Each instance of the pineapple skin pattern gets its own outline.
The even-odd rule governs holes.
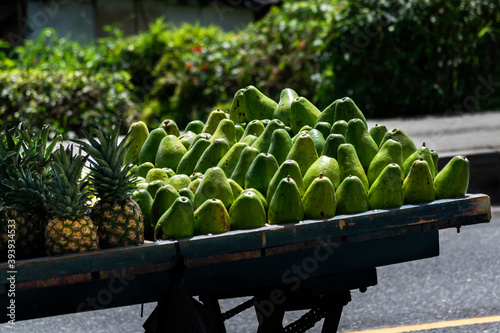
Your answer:
[[[87,215],[78,219],[69,219],[53,218],[49,220],[45,233],[45,246],[48,255],[56,255],[70,253],[82,252],[96,250],[99,248],[97,238],[97,229]]]
[[[2,255],[1,260],[2,258],[5,262],[7,258],[8,230],[8,220],[15,220],[15,231],[16,251],[16,256],[20,259],[24,259],[37,257],[43,255],[44,251],[43,227],[41,221],[40,221],[32,215],[18,210],[13,207],[4,207],[1,214],[2,218],[0,229],[0,248]]]
[[[144,234],[143,215],[139,205],[133,200],[128,198],[113,202],[105,202],[101,200],[96,203],[93,207],[90,215],[92,220],[97,226],[100,248],[107,248],[136,245],[144,243]]]

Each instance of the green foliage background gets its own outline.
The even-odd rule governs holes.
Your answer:
[[[247,85],[254,85],[271,98],[278,100],[280,91],[286,87],[292,88],[322,109],[338,98],[351,96],[367,117],[391,117],[495,109],[500,107],[500,77],[500,5],[499,1],[477,0],[470,1],[404,0],[390,1],[372,0],[352,1],[348,0],[299,2],[286,0],[280,8],[273,8],[265,18],[235,33],[223,32],[220,28],[185,25],[177,27],[158,19],[145,33],[125,38],[120,30],[108,26],[109,37],[96,40],[92,45],[80,45],[65,38],[58,38],[53,30],[46,28],[37,39],[28,41],[8,54],[0,53],[0,101],[1,123],[23,121],[36,128],[44,124],[52,125],[54,130],[73,136],[82,125],[92,129],[93,124],[118,124],[121,118],[123,130],[133,121],[143,120],[152,128],[167,118],[173,119],[181,126],[194,118],[203,120],[213,108],[228,109],[235,91]],[[488,90],[484,85],[485,81],[491,83]]]

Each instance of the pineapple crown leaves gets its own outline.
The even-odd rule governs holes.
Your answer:
[[[88,207],[87,203],[91,194],[89,188],[88,176],[82,177],[82,171],[89,156],[83,156],[80,154],[74,155],[72,145],[65,148],[61,146],[54,154],[50,165],[52,170],[52,176],[49,189],[49,194],[46,201],[47,210],[53,215],[62,218],[79,218],[87,213]]]
[[[29,166],[36,168],[37,172],[41,173],[46,173],[53,151],[56,146],[62,139],[62,135],[58,135],[49,143],[50,126],[43,126],[41,130],[31,135],[28,130],[21,130],[21,140],[23,148],[23,155],[22,153],[23,162]]]
[[[10,174],[11,171],[17,169],[19,162],[22,145],[21,141],[19,139],[20,134],[17,128],[8,129],[5,127],[3,127],[1,132],[0,139],[0,199],[4,200],[3,199],[5,193],[9,191],[9,187],[3,184],[3,181],[11,177]]]
[[[5,197],[9,192],[22,186],[15,182],[23,180],[30,184],[29,174],[34,179],[33,173],[40,175],[43,183],[48,173],[48,166],[52,152],[58,142],[62,139],[61,135],[56,136],[49,144],[49,126],[45,126],[39,131],[33,134],[21,123],[18,126],[8,129],[5,126],[0,137],[0,201],[5,202],[9,201],[18,194],[11,194],[9,199]],[[33,193],[28,196],[33,198]],[[21,168],[21,173],[17,172]],[[25,189],[21,191],[29,191]],[[20,201],[16,198],[15,201]]]
[[[21,122],[19,126],[9,129],[4,128],[0,137],[0,181],[5,178],[10,177],[9,172],[21,166],[29,168],[34,168],[39,174],[46,174],[46,170],[51,158],[51,155],[57,143],[62,140],[62,136],[58,135],[49,144],[49,127],[45,126],[35,134],[31,134],[27,129],[23,128],[23,124]]]
[[[19,129],[15,128],[7,129],[6,127],[2,127],[0,138],[0,162],[3,165],[9,163],[14,166],[17,166],[21,153],[22,149],[21,135]]]
[[[47,196],[47,188],[45,176],[39,174],[32,169],[21,166],[13,172],[13,176],[2,183],[10,189],[5,195],[5,205],[18,207],[19,209],[31,214],[42,217],[45,217],[47,212],[44,204]]]
[[[80,150],[77,155],[74,155],[73,146],[74,145],[70,145],[65,148],[61,146],[56,150],[52,157],[51,166],[54,176],[64,177],[66,181],[69,185],[76,184],[81,177],[84,166],[87,161],[89,156],[83,156]]]
[[[89,159],[90,167],[90,180],[97,197],[105,201],[113,201],[130,197],[132,191],[136,189],[137,178],[130,171],[133,165],[129,163],[123,166],[123,163],[130,144],[126,142],[129,133],[118,143],[119,131],[119,126],[118,126],[107,135],[100,127],[97,133],[97,140],[84,130],[82,132],[88,142],[77,140],[72,140],[79,144],[92,159]]]

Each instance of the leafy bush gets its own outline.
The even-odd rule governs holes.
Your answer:
[[[29,69],[48,70],[66,70],[71,71],[84,69],[89,58],[93,56],[93,48],[89,46],[87,47],[79,45],[78,43],[67,38],[59,38],[53,28],[44,28],[38,37],[32,40],[26,40],[25,45],[15,47],[12,55],[15,61],[8,63],[4,62],[0,64],[0,69],[8,69],[15,68],[27,70]]]
[[[44,71],[36,69],[20,70],[14,69],[0,72],[0,112],[2,116],[1,123],[13,126],[20,122],[24,122],[34,129],[40,129],[45,125],[51,126],[53,132],[59,132],[69,137],[73,137],[80,133],[81,128],[85,127],[91,131],[96,130],[96,123],[103,127],[111,127],[117,125],[123,120],[122,127],[125,132],[137,114],[137,105],[133,101],[130,91],[131,87],[129,75],[123,72],[90,75],[81,71]]]
[[[109,26],[104,29],[111,33],[109,37],[102,38],[96,41],[95,52],[96,56],[93,60],[92,64],[86,67],[96,72],[103,71],[118,71],[123,70],[130,74],[131,81],[134,86],[134,94],[141,100],[148,96],[155,79],[153,72],[157,63],[166,51],[170,42],[168,33],[173,27],[165,23],[163,19],[157,19],[150,27],[148,32],[124,38],[121,30]]]
[[[281,8],[273,8],[265,18],[250,25],[236,34],[222,32],[219,28],[185,25],[164,32],[169,41],[168,46],[152,74],[155,79],[143,117],[148,124],[155,125],[165,118],[172,118],[182,125],[194,118],[204,119],[213,108],[225,109],[229,108],[232,98],[238,89],[251,84],[256,86],[263,92],[273,98],[278,98],[281,90],[286,87],[293,87],[301,95],[313,97],[319,85],[320,69],[318,60],[320,56],[322,41],[327,31],[325,27],[331,18],[331,14],[338,6],[325,1],[316,3],[302,2],[285,2]]]
[[[10,61],[4,61],[0,63],[0,100],[0,112],[3,116],[0,124],[22,122],[29,123],[31,128],[38,129],[46,124],[50,125],[53,132],[58,131],[67,137],[76,136],[84,125],[92,133],[96,128],[96,124],[106,127],[121,124],[122,130],[126,131],[129,125],[138,118],[138,101],[133,93],[134,86],[128,73],[121,70],[122,65],[106,47],[107,39],[103,39],[100,45],[81,45],[66,38],[59,38],[54,29],[46,27],[36,39],[26,41],[25,45],[14,48]],[[112,66],[113,61],[118,65]]]
[[[168,42],[162,56],[152,71],[153,85],[147,96],[147,102],[143,118],[147,123],[156,125],[166,118],[175,119],[177,123],[183,125],[195,118],[204,118],[213,107],[222,101],[231,100],[234,94],[233,90],[237,83],[231,72],[235,67],[232,62],[238,52],[236,37],[229,33],[225,33],[219,28],[214,26],[206,27],[185,24],[178,28],[174,27],[164,32],[164,37]]]
[[[301,2],[285,1],[280,8],[275,8],[263,19],[250,25],[235,35],[218,32],[211,38],[206,28],[185,26],[169,33],[172,48],[167,49],[154,71],[155,83],[150,95],[152,101],[146,109],[148,115],[157,115],[157,119],[171,117],[182,123],[194,117],[203,118],[211,109],[229,105],[234,92],[247,85],[252,84],[276,100],[284,87],[291,87],[312,101],[321,109],[342,96],[351,96],[369,117],[391,117],[426,114],[439,114],[457,110],[470,111],[500,107],[500,98],[490,92],[487,98],[476,97],[476,90],[484,81],[497,82],[500,77],[500,65],[496,60],[500,54],[498,29],[500,4],[485,0],[452,2],[430,1],[364,1],[327,1]],[[193,52],[199,44],[201,52]]]
[[[322,56],[322,48],[335,12],[341,10],[342,6],[338,2],[326,1],[296,2],[286,0],[280,8],[272,8],[271,12],[262,20],[249,25],[240,35],[235,71],[238,75],[239,86],[234,91],[248,84],[256,85],[259,89],[271,97],[278,98],[281,90],[287,87],[293,88],[299,94],[314,100],[316,91],[322,83],[321,78],[320,60]]]
[[[322,72],[335,72],[334,85],[322,85],[317,93],[318,100],[324,100],[331,96],[349,95],[362,107],[367,116],[380,117],[446,113],[457,111],[461,112],[500,107],[499,94],[486,96],[487,89],[482,89],[479,97],[477,90],[489,76],[497,83],[500,76],[500,46],[500,32],[498,28],[500,21],[500,4],[496,1],[479,0],[473,1],[420,1],[416,0],[387,1],[363,0],[346,2],[346,7],[331,26],[323,53],[329,61],[322,66]]]

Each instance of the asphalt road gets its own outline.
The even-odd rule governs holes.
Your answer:
[[[342,332],[373,328],[399,326],[460,319],[500,315],[500,209],[495,208],[492,221],[488,224],[462,227],[460,233],[450,229],[440,231],[440,256],[428,259],[389,266],[378,269],[378,285],[368,290],[365,294],[353,293],[353,301],[346,307],[341,323]],[[500,322],[479,328],[473,326],[461,328],[460,332],[500,332]],[[435,330],[431,332],[459,332],[456,328],[445,330]]]
[[[378,268],[378,285],[368,289],[366,293],[352,291],[352,300],[344,309],[340,325],[340,332],[362,331],[372,329],[430,323],[468,318],[479,318],[500,315],[500,207],[494,207],[492,222],[485,224],[463,227],[458,234],[455,229],[440,230],[440,256],[432,258]],[[156,304],[151,303],[144,306],[144,318],[140,317],[141,305],[18,322],[14,328],[0,324],[0,332],[39,333],[67,332],[76,333],[90,332],[99,333],[129,333],[143,332],[142,325]],[[226,322],[227,332],[255,332],[257,324],[254,309],[249,309]],[[474,333],[483,332],[496,333],[500,332],[500,321],[493,323],[419,331],[422,332],[443,333],[447,332]],[[246,299],[224,300],[221,305],[223,311],[231,308]],[[304,312],[286,313],[284,323],[292,322]],[[320,332],[322,321],[308,332]]]
[[[448,113],[443,116],[412,117],[388,119],[367,119],[369,129],[376,123],[385,125],[388,130],[395,128],[399,128],[405,131],[411,138],[418,148],[425,141],[426,146],[437,151],[442,156],[452,154],[467,154],[475,151],[494,150],[498,150],[500,146],[500,112],[497,111],[468,114],[460,113]]]

